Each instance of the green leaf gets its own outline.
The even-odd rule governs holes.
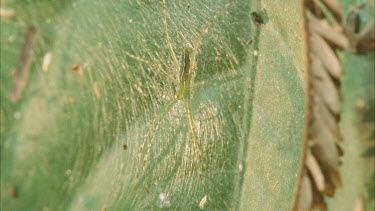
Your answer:
[[[74,1],[55,6],[57,2],[45,3],[32,2],[27,7],[15,2],[6,5],[16,9],[17,16],[2,20],[1,47],[1,101],[1,207],[5,210],[38,210],[46,208],[57,210],[98,210],[104,207],[108,210],[191,209],[288,210],[291,205],[302,137],[304,102],[304,53],[301,21],[298,5],[293,1],[278,3],[274,1],[237,1],[227,6],[228,1],[166,1],[167,29],[173,51],[176,55],[179,65],[173,62],[173,54],[166,43],[163,3],[158,1],[93,1]],[[12,82],[11,68],[15,66],[25,27],[33,22],[40,30],[33,66],[22,99],[18,105],[12,105],[7,96]],[[178,79],[181,72],[183,50],[196,47],[196,70],[191,73],[194,79],[189,98],[181,102],[175,99],[179,85],[170,78]],[[251,23],[250,13],[254,11],[261,13],[267,23],[258,26]],[[42,59],[47,52],[53,53],[48,72],[42,72]],[[82,65],[84,78],[69,69],[76,64]],[[16,187],[18,197],[14,199],[8,192],[10,186]],[[14,42],[9,42],[9,36],[14,36]],[[27,10],[30,16],[20,14]],[[210,27],[205,31],[205,26],[211,23]],[[198,136],[194,138],[194,127]],[[189,127],[189,119],[194,121]]]

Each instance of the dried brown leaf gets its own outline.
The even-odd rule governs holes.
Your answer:
[[[318,190],[321,192],[323,192],[325,188],[325,181],[324,176],[320,168],[318,163],[314,157],[311,153],[307,153],[306,158],[306,165],[316,185]]]
[[[318,121],[324,122],[326,127],[329,129],[338,141],[342,141],[342,137],[341,132],[338,125],[338,122],[333,114],[329,111],[327,107],[322,101],[320,98],[314,98],[313,101],[315,102],[313,102],[315,106],[311,109],[313,109],[313,117],[321,119]]]
[[[303,175],[305,176],[302,176],[300,192],[299,197],[298,204],[299,210],[310,210],[308,209],[312,206],[313,196],[312,187],[311,182],[307,175]]]
[[[338,1],[336,0],[322,0],[322,3],[330,10],[337,20],[337,21],[342,22],[342,10],[340,5]]]
[[[341,100],[341,82],[343,71],[340,60],[337,54],[336,50],[347,48],[351,45],[351,41],[347,36],[342,27],[338,25],[342,22],[342,10],[337,0],[303,0],[302,5],[304,12],[305,40],[307,48],[307,61],[306,65],[307,79],[307,101],[305,115],[305,125],[303,149],[301,157],[299,172],[299,179],[297,183],[293,210],[310,210],[314,209],[327,210],[327,206],[324,200],[326,196],[333,197],[335,193],[336,188],[341,186],[342,184],[339,168],[341,164],[340,157],[343,153],[342,149],[338,144],[342,137],[339,127]],[[306,190],[311,191],[312,197],[312,202],[306,199],[311,199]]]
[[[326,177],[325,184],[326,188],[324,192],[322,193],[325,195],[331,197],[333,197],[335,193],[335,188],[336,188],[332,181],[331,181],[329,177]],[[326,172],[325,175],[327,174]]]
[[[340,111],[341,103],[340,97],[337,88],[325,69],[319,60],[312,54],[312,58],[311,65],[313,78],[312,79],[314,94],[323,99],[323,100],[333,114],[338,115]]]
[[[314,156],[318,161],[321,168],[324,173],[326,179],[326,191],[329,190],[330,185],[329,184],[327,185],[330,181],[333,183],[332,190],[336,187],[340,187],[342,184],[341,177],[339,173],[339,165],[340,167],[339,157],[335,144],[333,144],[333,148],[330,141],[325,142],[319,139],[314,139],[315,142],[320,143],[311,148],[311,150]],[[327,191],[330,192],[332,191]]]
[[[311,208],[307,210],[316,209],[323,210],[327,210],[327,206],[325,202],[324,203],[324,198],[323,193],[318,190],[317,189],[314,185],[312,185],[313,197],[313,203]]]
[[[325,138],[328,133],[323,134],[325,135],[317,134],[317,137],[311,140],[317,144],[311,148],[311,150],[314,156],[318,161],[324,173],[325,172],[329,174],[325,176],[329,176],[330,177],[336,188],[337,187],[341,186],[341,178],[338,173],[338,169],[340,165],[339,156],[338,149],[337,151],[336,145],[333,141],[327,140],[329,141],[322,139]]]
[[[18,61],[17,69],[16,69],[13,82],[13,86],[10,95],[10,99],[15,103],[20,99],[23,91],[25,87],[29,73],[31,68],[31,64],[34,54],[34,49],[37,39],[37,30],[34,26],[30,26],[27,30],[25,34],[24,41],[23,45],[21,49]]]
[[[329,71],[330,75],[336,79],[341,79],[343,73],[339,58],[337,56],[333,49],[326,43],[326,41],[317,34],[313,33],[315,34],[311,34],[310,39],[311,50],[310,53],[312,53],[317,56],[317,58],[321,61],[325,68]]]
[[[310,17],[309,20],[309,30],[318,34],[321,36],[331,44],[335,45],[341,49],[347,48],[349,46],[349,42],[346,36],[345,36],[343,28],[339,27],[330,26],[326,21],[322,20],[320,20],[314,17]]]

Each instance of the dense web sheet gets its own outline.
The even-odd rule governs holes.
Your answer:
[[[74,34],[61,42],[72,42],[72,54],[67,55],[68,59],[77,60],[85,66],[90,78],[87,83],[98,82],[100,86],[105,86],[108,93],[104,93],[99,100],[104,106],[97,105],[97,113],[103,117],[92,122],[94,128],[101,128],[101,121],[113,121],[119,136],[108,145],[115,152],[121,152],[122,156],[116,156],[115,172],[110,175],[123,175],[124,185],[118,191],[116,199],[121,200],[117,208],[137,207],[144,209],[173,206],[174,208],[199,207],[199,202],[206,196],[208,202],[202,202],[201,207],[212,209],[216,207],[227,208],[233,207],[232,196],[234,188],[234,178],[239,175],[236,151],[241,138],[240,117],[243,90],[242,89],[246,74],[240,67],[246,55],[246,31],[238,17],[245,14],[236,14],[239,5],[224,1],[199,3],[177,2],[167,1],[164,14],[162,2],[130,2],[119,8],[98,4],[98,12],[111,19],[87,19],[89,31],[81,30],[82,23],[77,24]],[[189,97],[181,101],[176,99],[183,63],[183,49],[189,49],[192,61],[192,83]],[[114,106],[115,112],[105,112],[109,105]],[[85,200],[72,206],[87,206]],[[238,37],[233,32],[238,30],[244,31]],[[111,26],[105,30],[100,29],[102,25]],[[83,53],[79,51],[86,48],[92,49]],[[122,144],[126,144],[128,149],[124,152]],[[194,147],[194,142],[199,143],[199,147]],[[78,44],[83,36],[85,41]],[[119,14],[114,18],[111,13]],[[136,193],[128,195],[128,191]]]

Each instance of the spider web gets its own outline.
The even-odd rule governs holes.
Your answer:
[[[174,209],[206,209],[210,210],[236,208],[241,201],[242,179],[245,173],[246,157],[243,152],[248,145],[252,115],[253,88],[255,67],[250,66],[254,63],[253,48],[248,43],[255,33],[250,21],[250,1],[237,1],[229,6],[202,36],[197,57],[197,69],[191,93],[191,110],[205,159],[200,163],[192,146],[192,132],[189,128],[186,102],[175,100],[179,84],[174,82],[156,67],[161,67],[170,75],[178,81],[181,71],[174,64],[166,43],[163,21],[162,1],[73,1],[65,4],[66,9],[52,21],[57,27],[49,26],[41,29],[41,43],[37,46],[35,68],[39,76],[31,76],[30,81],[39,81],[24,92],[25,101],[34,108],[43,108],[38,112],[20,108],[25,118],[13,128],[14,134],[22,128],[23,132],[17,138],[16,154],[20,155],[12,165],[21,165],[32,172],[30,182],[42,178],[50,178],[42,187],[64,190],[45,198],[57,202],[59,209],[86,210],[105,208],[112,210],[144,210],[165,208]],[[203,28],[229,1],[166,1],[168,30],[173,48],[181,64],[183,50],[191,47]],[[284,67],[291,67],[291,71],[277,76],[287,80],[300,81],[294,77],[295,65],[279,58]],[[53,59],[47,74],[41,71],[42,56],[48,51],[52,52]],[[68,68],[75,64],[80,64],[84,72],[83,78]],[[256,123],[262,127],[260,117],[271,120],[274,114],[264,111],[265,115],[255,116]],[[45,42],[46,34],[54,31],[52,43]],[[137,163],[141,145],[145,140],[145,147],[141,155],[141,163]],[[48,18],[47,13],[35,21],[43,24]],[[48,164],[35,168],[35,162],[46,160]],[[253,155],[269,160],[268,155],[262,155],[260,150]],[[34,160],[28,161],[28,157],[37,152]],[[95,92],[93,84],[97,84],[100,95]],[[34,182],[28,186],[40,190]],[[21,140],[31,140],[30,143],[20,144]],[[50,175],[47,171],[63,173]],[[34,198],[46,197],[41,193]],[[279,144],[275,144],[275,148],[284,148]],[[147,166],[142,163],[147,156]],[[150,153],[146,152],[150,143]],[[139,178],[135,172],[139,168]],[[295,119],[301,119],[297,113]],[[277,55],[277,48],[272,54]],[[271,147],[266,144],[266,151]],[[35,205],[36,209],[42,205]]]

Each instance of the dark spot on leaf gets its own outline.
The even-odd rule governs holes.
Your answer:
[[[261,15],[256,12],[252,12],[251,14],[251,18],[254,24],[257,25],[264,24],[263,17],[262,19]]]
[[[11,198],[13,198],[13,199],[17,198],[17,190],[15,186],[10,186],[9,191]]]
[[[70,69],[76,72],[82,77],[83,77],[83,69],[81,65],[80,64],[76,64],[72,66],[71,65]]]

